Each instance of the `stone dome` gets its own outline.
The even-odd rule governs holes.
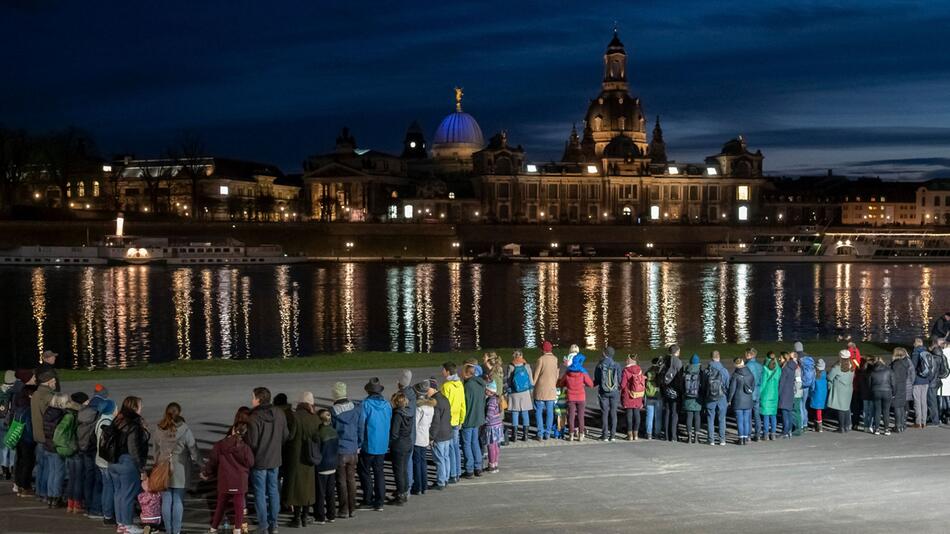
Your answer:
[[[433,156],[438,158],[442,157],[468,159],[474,152],[482,149],[485,143],[481,129],[474,117],[462,111],[456,111],[445,117],[437,128],[432,142]]]
[[[585,118],[586,123],[595,131],[638,132],[645,133],[645,128],[642,110],[638,99],[632,98],[628,95],[618,92],[604,92],[590,103]]]

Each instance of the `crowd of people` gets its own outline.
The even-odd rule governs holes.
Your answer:
[[[782,353],[768,352],[761,360],[753,347],[734,359],[730,371],[715,350],[704,366],[696,353],[685,363],[676,344],[641,368],[637,355],[628,354],[620,364],[612,347],[605,347],[592,373],[585,367],[586,358],[575,344],[559,362],[551,342],[544,341],[533,367],[518,350],[506,365],[496,353],[441,365],[441,375],[414,381],[411,370],[400,371],[391,396],[377,377],[366,382],[362,399],[351,398],[343,381],[331,386],[332,406],[318,407],[312,392],[301,392],[292,406],[284,394],[273,395],[265,386],[253,389],[251,405],[238,408],[224,438],[203,459],[179,404],[171,402],[154,428],[142,418],[142,399],[129,395],[118,404],[102,384],[87,392],[62,393],[55,366],[56,354],[46,351],[37,369],[6,371],[0,394],[0,475],[14,482],[17,496],[39,499],[48,506],[115,525],[117,533],[136,534],[159,528],[170,534],[181,533],[185,490],[193,485],[190,474],[194,468],[203,480],[214,481],[217,497],[209,531],[248,532],[246,495],[251,492],[258,533],[277,533],[279,512],[288,510],[292,529],[354,517],[358,509],[382,511],[386,505],[404,506],[414,497],[500,470],[502,446],[527,439],[585,441],[588,391],[593,389],[600,407],[600,440],[664,440],[726,446],[726,415],[731,409],[736,422],[735,444],[795,437],[808,430],[864,431],[886,436],[896,432],[950,422],[950,364],[944,350],[946,337],[934,336],[929,343],[917,338],[911,351],[897,347],[890,357],[864,356],[852,342],[830,362],[810,355],[800,341]],[[387,499],[384,466],[388,456],[395,485]],[[824,414],[832,410],[836,421],[827,425]],[[617,433],[620,416],[625,420],[625,433]]]

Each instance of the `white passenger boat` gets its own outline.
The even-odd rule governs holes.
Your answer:
[[[108,263],[108,260],[100,257],[98,247],[43,246],[22,246],[14,249],[0,251],[0,265],[23,266],[61,266],[84,265],[102,265]]]
[[[805,263],[870,262],[893,263],[927,263],[950,262],[950,233],[897,230],[830,232],[778,232],[756,236],[745,251],[723,256],[730,263]]]

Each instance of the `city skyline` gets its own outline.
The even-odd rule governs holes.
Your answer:
[[[21,75],[17,82],[0,88],[0,123],[37,132],[76,125],[93,133],[104,156],[128,151],[143,156],[159,155],[181,130],[199,131],[211,153],[277,163],[288,172],[297,172],[307,155],[328,151],[341,126],[349,126],[359,145],[397,154],[407,125],[417,119],[430,140],[440,117],[454,109],[453,86],[465,86],[466,110],[478,119],[487,136],[504,128],[513,143],[524,145],[529,162],[558,159],[573,123],[580,123],[602,68],[598,59],[615,23],[628,50],[631,93],[641,99],[647,117],[662,116],[670,158],[682,161],[699,160],[739,133],[766,153],[766,174],[810,174],[833,168],[839,173],[913,179],[949,175],[950,107],[943,97],[950,83],[950,61],[935,44],[950,15],[949,8],[913,2],[841,2],[827,7],[814,2],[790,7],[768,2],[753,7],[678,1],[676,5],[611,3],[595,7],[523,3],[500,12],[480,4],[376,6],[359,12],[347,7],[310,6],[271,12],[252,5],[222,7],[213,3],[192,7],[99,5],[87,8],[51,3],[8,3],[0,29],[15,42],[10,71]],[[42,41],[29,37],[38,35],[56,36]]]

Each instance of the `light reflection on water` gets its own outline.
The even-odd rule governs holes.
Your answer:
[[[936,314],[942,313],[950,294],[938,281],[950,271],[950,266],[845,264],[777,266],[647,262],[643,263],[550,263],[503,265],[461,264],[360,264],[191,268],[107,267],[3,269],[6,284],[0,288],[10,319],[0,338],[5,357],[22,365],[33,364],[44,349],[56,350],[74,366],[125,366],[139,361],[202,358],[291,357],[317,352],[373,350],[406,351],[471,350],[482,347],[537,347],[543,339],[600,348],[607,342],[619,347],[646,346],[657,348],[677,341],[738,342],[761,339],[791,340],[841,336],[864,340],[901,341],[924,333]]]

